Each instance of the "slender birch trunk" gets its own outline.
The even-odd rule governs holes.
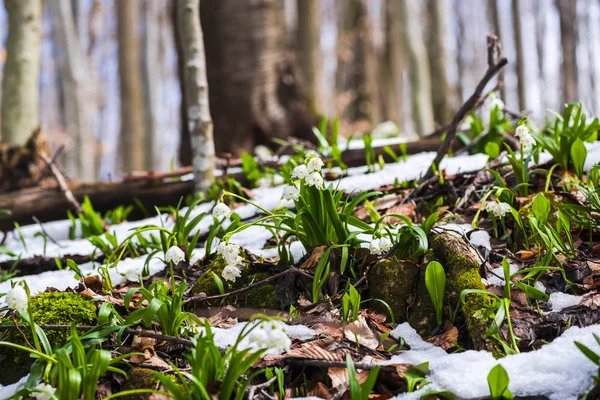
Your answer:
[[[177,16],[178,22],[177,26],[178,34],[181,39],[182,53],[184,60],[184,80],[186,88],[184,101],[184,105],[187,109],[188,125],[192,150],[192,168],[193,166],[196,193],[206,193],[214,181],[215,151],[213,136],[213,124],[210,113],[205,54],[202,30],[200,24],[200,0],[177,0]]]

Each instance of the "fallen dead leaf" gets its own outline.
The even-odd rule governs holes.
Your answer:
[[[428,342],[445,350],[455,347],[458,339],[458,329],[454,326],[451,325],[446,328],[444,332],[438,335],[424,339]]]
[[[300,269],[306,271],[313,271],[316,267],[319,261],[327,248],[327,246],[321,246],[314,248],[311,254],[307,260],[300,266]]]
[[[360,316],[357,320],[352,323],[347,325],[344,329],[344,334],[347,339],[354,342],[371,349],[375,349],[379,346],[379,342],[378,338],[368,326],[364,317]]]
[[[327,387],[323,382],[317,382],[315,386],[309,391],[308,396],[313,397],[315,397],[327,400],[331,399],[331,395],[328,388]]]
[[[528,260],[532,259],[536,257],[538,253],[538,249],[536,248],[531,248],[533,249],[525,250],[520,250],[515,253],[516,256],[521,260]]]
[[[385,215],[395,214],[407,217],[412,221],[416,215],[416,208],[414,204],[410,203],[403,204],[390,207],[385,213]],[[388,216],[383,219],[383,223],[390,224],[395,224],[403,222],[402,219],[395,216]]]
[[[96,275],[92,275],[84,278],[84,283],[86,287],[94,291],[94,292],[98,292],[102,291],[102,280],[100,276]]]

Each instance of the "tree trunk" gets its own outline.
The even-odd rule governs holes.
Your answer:
[[[201,20],[205,38],[208,82],[210,86],[210,108],[214,123],[216,148],[218,152],[228,152],[238,155],[242,152],[250,152],[258,144],[273,145],[273,139],[293,136],[313,140],[312,128],[317,119],[309,113],[306,102],[298,88],[293,66],[285,58],[284,50],[285,30],[282,2],[277,0],[206,0],[201,3]]]
[[[576,21],[577,15],[577,0],[557,0],[556,4],[559,12],[561,40],[562,60],[562,69],[561,69],[563,88],[563,102],[570,103],[578,100],[577,54],[576,54],[578,30]]]
[[[95,150],[94,136],[90,116],[90,71],[86,56],[83,52],[78,38],[70,0],[52,0],[50,4],[53,17],[53,30],[54,38],[60,52],[59,62],[60,66],[60,74],[64,99],[64,124],[67,135],[74,145],[66,149],[65,156],[65,167],[68,174],[90,182],[96,178],[95,163]]]
[[[488,0],[488,9],[490,21],[493,28],[493,32],[498,38],[502,39],[500,17],[497,2],[497,0]],[[506,100],[504,85],[502,83],[500,91],[500,96],[503,101],[507,101]],[[504,82],[504,72],[503,70],[498,73],[498,82]]]
[[[8,16],[8,36],[6,42],[6,59],[3,70],[0,131],[4,142],[12,144],[24,144],[35,129],[39,124],[39,90],[38,86],[40,70],[41,44],[41,13],[42,5],[41,0],[4,0]]]
[[[203,33],[200,24],[200,0],[177,0],[177,28],[183,45],[182,52],[185,66],[184,77],[186,92],[183,104],[187,111],[188,118],[187,123],[190,134],[192,155],[192,163],[196,193],[202,193],[206,195],[214,180],[215,158],[215,149],[213,137],[213,125],[210,113],[209,104],[208,82],[206,76],[206,61],[204,51]]]
[[[138,4],[133,1],[116,1],[117,9],[119,53],[119,70],[121,113],[121,123],[120,142],[123,172],[130,173],[136,170],[142,170],[146,168],[145,157],[144,112],[143,101],[141,64],[139,54],[140,44],[137,36]]]
[[[364,121],[373,122],[376,108],[373,103],[373,94],[369,84],[369,76],[373,61],[371,49],[367,4],[365,0],[352,0],[344,3],[346,7],[343,14],[343,20],[339,31],[337,52],[338,60],[336,75],[336,86],[340,101],[339,107],[343,118],[350,122]]]
[[[155,168],[154,158],[155,156],[155,143],[157,136],[157,123],[156,116],[158,112],[157,106],[159,93],[158,93],[161,76],[160,72],[159,51],[160,36],[158,0],[145,0],[142,4],[144,31],[142,47],[142,64],[144,95],[144,115],[146,131],[145,149],[146,155],[146,169],[151,170]]]
[[[429,41],[427,49],[430,68],[433,109],[435,120],[439,126],[443,125],[451,120],[452,116],[449,104],[450,92],[447,75],[446,50],[445,41],[448,34],[447,25],[447,5],[446,0],[429,0],[429,4],[428,8],[431,16]]]
[[[525,66],[523,42],[522,37],[521,14],[521,0],[513,0],[512,5],[512,20],[514,29],[516,56],[517,75],[519,110],[524,112],[527,108],[525,81]]]
[[[380,65],[381,87],[384,119],[394,121],[400,127],[404,126],[403,122],[402,107],[403,67],[397,39],[399,36],[398,14],[395,0],[386,0],[385,7],[385,29],[383,61]]]
[[[320,108],[318,104],[318,95],[320,76],[320,62],[322,58],[320,52],[320,23],[319,18],[320,0],[297,0],[298,23],[297,34],[297,58],[302,75],[304,92],[307,98],[309,110],[315,115],[319,114]]]
[[[415,0],[396,0],[399,5],[400,18],[402,29],[402,37],[408,65],[413,120],[416,132],[420,136],[433,131],[433,115],[431,93],[431,85],[427,53],[419,23],[420,19],[418,13]]]

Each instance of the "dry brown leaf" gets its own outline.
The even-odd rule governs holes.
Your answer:
[[[457,341],[458,337],[458,329],[454,326],[449,326],[444,332],[438,335],[424,339],[428,342],[445,350],[449,349],[456,346]]]
[[[593,310],[600,308],[600,294],[594,293],[589,293],[584,295],[579,304],[587,307]]]
[[[516,256],[521,260],[528,260],[532,259],[536,257],[538,253],[538,249],[536,248],[532,248],[528,250],[521,250],[516,252],[515,255]]]
[[[344,329],[344,334],[347,339],[354,342],[371,349],[375,349],[379,346],[379,342],[378,338],[368,326],[364,318],[365,317],[360,316],[357,320],[352,323],[347,325]]]
[[[348,382],[348,370],[345,368],[328,368],[328,375],[330,378],[332,383],[332,387],[337,387]]]
[[[100,276],[96,275],[92,275],[84,278],[84,283],[87,288],[92,290],[95,292],[101,292],[103,287],[102,286],[102,280]]]
[[[316,345],[313,345],[311,341],[311,343],[307,343],[298,348],[292,349],[288,352],[288,356],[292,358],[300,358],[316,360],[333,361],[344,361],[344,352],[332,352]]]
[[[317,382],[313,389],[309,391],[308,396],[312,396],[327,400],[331,399],[331,395],[328,388],[327,387],[323,382]]]
[[[339,340],[343,338],[344,334],[339,324],[331,322],[332,323],[318,323],[312,326],[312,328],[316,333],[318,335],[325,335],[332,338]]]
[[[410,203],[407,203],[399,205],[390,207],[385,213],[385,215],[395,214],[404,216],[412,220],[413,220],[416,215],[416,208],[414,204]],[[383,219],[383,222],[389,224],[395,224],[403,222],[400,218],[393,216],[388,216]]]
[[[307,260],[300,266],[300,269],[306,271],[313,271],[316,267],[319,261],[327,248],[327,246],[321,246],[314,248],[311,254]]]

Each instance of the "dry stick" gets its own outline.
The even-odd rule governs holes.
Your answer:
[[[153,338],[158,340],[170,342],[182,345],[186,347],[193,347],[192,341],[180,338],[147,331],[142,331],[128,328],[123,331],[123,333],[136,336]],[[73,327],[70,325],[57,325],[46,324],[42,325],[39,325],[41,329],[53,331],[68,331]],[[0,331],[15,330],[26,329],[31,329],[29,325],[24,325],[19,328],[18,326],[7,326],[0,326]],[[99,328],[106,328],[102,326],[75,326],[76,329],[80,331],[87,331]]]
[[[47,172],[50,168],[50,163],[49,165],[46,161],[46,165],[35,182],[35,185],[39,184],[44,177],[45,177]],[[61,145],[54,154],[51,161],[51,164],[55,163],[58,158],[62,153],[64,149],[64,145]]]
[[[50,168],[59,186],[63,192],[68,201],[73,205],[77,212],[83,212],[80,204],[73,195],[67,184],[64,176],[56,166],[52,160],[48,158],[48,156],[43,153],[39,155]]]
[[[189,298],[184,301],[184,305],[190,302],[201,302],[220,299],[226,298],[226,297],[239,294],[263,285],[291,274],[295,274],[307,277],[308,278],[313,279],[313,276],[298,269],[299,268],[292,267],[281,272],[271,276],[263,280],[259,281],[237,290],[230,292],[218,295],[211,296],[207,296],[203,294],[196,295]]]
[[[439,167],[440,162],[447,152],[452,142],[456,138],[457,127],[467,114],[481,101],[483,91],[488,83],[495,75],[499,73],[502,68],[508,64],[508,60],[503,57],[495,63],[495,53],[498,51],[497,38],[491,34],[488,38],[488,62],[491,62],[484,76],[477,86],[474,92],[464,104],[460,108],[453,118],[446,133],[446,137],[435,158],[431,166],[425,175],[421,180],[421,183],[431,178]]]

